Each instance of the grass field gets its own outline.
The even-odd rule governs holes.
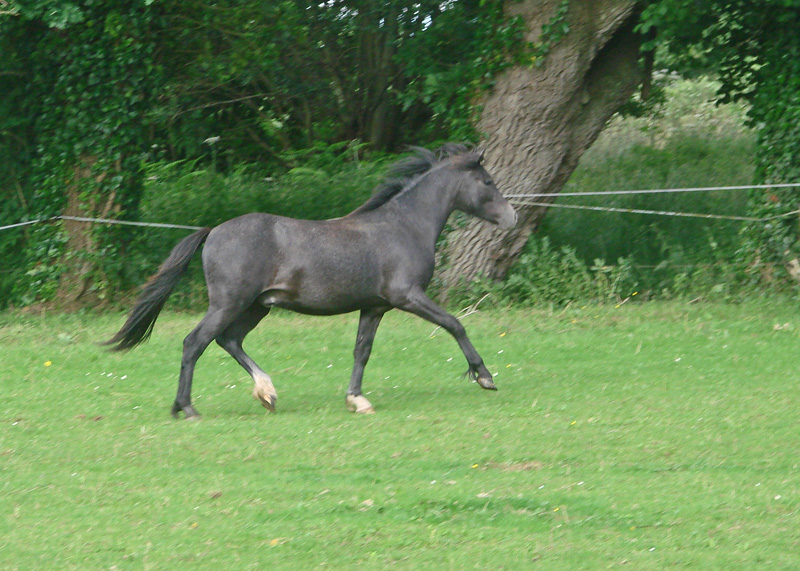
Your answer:
[[[122,314],[56,316],[0,315],[0,569],[308,569],[312,568],[487,569],[787,569],[800,567],[800,392],[798,368],[800,313],[788,301],[735,305],[657,303],[578,307],[554,311],[489,310],[465,318],[468,333],[496,378],[499,392],[486,392],[461,377],[467,366],[453,339],[423,321],[398,313],[388,314],[378,334],[364,386],[378,414],[356,417],[344,408],[357,317],[307,318],[283,313],[268,317],[245,345],[273,378],[279,393],[278,412],[270,415],[250,397],[250,378],[218,347],[210,347],[198,365],[193,394],[202,422],[174,421],[170,416],[182,340],[199,316],[171,313],[163,315],[149,344],[127,354],[111,354],[93,344],[110,336],[122,322]]]

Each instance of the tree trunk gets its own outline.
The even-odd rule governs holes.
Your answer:
[[[391,149],[396,138],[394,114],[398,106],[392,102],[389,92],[397,74],[396,65],[394,61],[398,36],[398,14],[395,5],[389,5],[385,13],[370,11],[363,16],[360,44],[360,53],[358,80],[361,84],[356,95],[360,97],[360,119],[359,132],[357,137],[370,143],[377,149]]]
[[[567,18],[569,32],[551,47],[542,67],[515,67],[503,73],[486,99],[478,126],[485,139],[487,168],[504,194],[553,194],[537,202],[552,202],[576,167],[582,154],[594,141],[610,117],[631,95],[643,78],[639,64],[641,37],[633,31],[638,18],[635,0],[570,0]],[[440,276],[444,292],[456,285],[468,283],[481,276],[491,279],[502,279],[521,252],[530,234],[538,228],[547,207],[516,205],[519,216],[518,225],[510,231],[500,232],[480,221],[473,221],[450,237],[444,254],[447,264]],[[561,0],[507,0],[506,10],[509,15],[521,16],[526,24],[527,40],[535,42],[556,11]]]
[[[92,224],[64,219],[63,227],[67,237],[64,258],[62,262],[65,269],[61,276],[55,302],[60,309],[69,310],[97,303],[101,301],[91,287],[97,278],[97,263],[98,247]],[[72,180],[67,188],[67,204],[63,214],[69,216],[107,218],[113,213],[118,213],[119,207],[115,203],[116,194],[112,192],[106,196],[87,197],[82,191],[86,180],[91,178],[95,184],[101,183],[109,173],[94,174],[91,169],[97,163],[96,157],[83,157],[80,165],[74,168]],[[113,169],[120,173],[121,165],[118,160]]]

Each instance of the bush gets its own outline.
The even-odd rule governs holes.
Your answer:
[[[617,265],[607,265],[603,259],[597,259],[590,265],[578,258],[574,249],[567,246],[555,248],[547,237],[530,239],[519,261],[510,273],[498,292],[504,301],[517,305],[532,305],[544,303],[563,305],[575,301],[613,301],[618,302],[635,292],[636,284],[629,258],[619,258]]]
[[[617,259],[616,264],[608,264],[604,259],[596,259],[590,262],[583,261],[572,246],[555,247],[547,236],[533,236],[528,242],[518,262],[512,269],[504,282],[496,283],[480,280],[451,292],[448,298],[452,307],[467,307],[488,293],[490,297],[482,302],[482,306],[491,305],[536,306],[547,305],[566,306],[572,303],[608,303],[617,304],[634,300],[710,299],[736,302],[761,293],[750,274],[753,270],[738,263],[733,255],[720,249],[712,242],[709,246],[714,255],[703,263],[677,265],[666,262],[654,267],[637,265],[632,256]]]

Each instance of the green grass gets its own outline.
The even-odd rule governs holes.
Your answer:
[[[182,339],[199,317],[173,313],[163,315],[149,344],[127,354],[111,354],[93,344],[112,335],[123,315],[40,316],[0,314],[0,567],[4,569],[307,569],[313,567],[383,569],[599,569],[625,565],[633,569],[784,569],[800,567],[800,447],[798,437],[798,312],[792,303],[764,302],[734,306],[651,303],[541,311],[486,311],[465,318],[469,334],[497,379],[498,393],[483,391],[460,376],[467,367],[453,340],[423,321],[401,314],[388,314],[378,334],[364,386],[378,414],[355,417],[344,408],[357,317],[310,318],[281,314],[268,317],[248,339],[248,350],[272,375],[279,393],[278,412],[270,415],[250,396],[250,378],[219,348],[211,346],[198,364],[193,394],[202,422],[174,421],[170,416]]]

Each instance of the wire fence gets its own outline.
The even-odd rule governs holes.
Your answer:
[[[800,214],[800,209],[789,212],[767,217],[757,217],[715,214],[683,212],[640,209],[613,207],[552,203],[532,201],[528,201],[517,199],[509,199],[512,204],[558,208],[593,211],[665,216],[713,219],[740,221],[763,222],[788,217],[793,215]]]
[[[123,220],[81,217],[65,215],[59,215],[53,217],[26,221],[4,226],[0,226],[0,231],[40,223],[51,222],[59,220],[65,220],[90,223],[98,223],[124,225],[143,227],[169,228],[174,229],[198,230],[202,227],[197,226],[174,224],[149,222],[127,221]]]
[[[800,187],[800,183],[778,183],[776,184],[750,185],[682,188],[658,189],[626,190],[604,191],[578,192],[556,193],[558,194],[546,193],[512,194],[506,196],[506,198],[539,198],[551,196],[566,197],[583,196],[633,195],[650,194],[687,193],[698,192],[726,191],[751,190],[781,188],[795,188]]]
[[[760,217],[658,210],[558,203],[553,201],[559,198],[574,197],[667,194],[768,189],[799,188],[800,183],[781,183],[775,184],[659,189],[625,190],[557,193],[526,193],[505,195],[512,204],[523,206],[532,206],[606,212],[661,216],[713,219],[754,222],[764,222],[788,217],[800,214],[800,209],[767,217]],[[59,215],[52,217],[20,222],[0,227],[1,231],[42,223],[64,220],[90,223],[113,224],[133,226],[189,230],[198,230],[202,227],[189,225],[132,221],[98,218]],[[549,197],[553,202],[540,200]]]
[[[628,190],[554,193],[542,193],[512,194],[505,196],[512,204],[524,206],[533,206],[602,212],[622,213],[659,216],[695,218],[755,222],[767,222],[800,214],[800,209],[767,217],[760,217],[720,214],[671,211],[650,209],[574,204],[566,204],[555,202],[559,197],[619,196],[686,193],[726,191],[735,191],[759,189],[800,188],[800,183],[780,183],[776,184],[733,186],[724,186],[683,188]],[[550,197],[553,201],[535,200]]]

